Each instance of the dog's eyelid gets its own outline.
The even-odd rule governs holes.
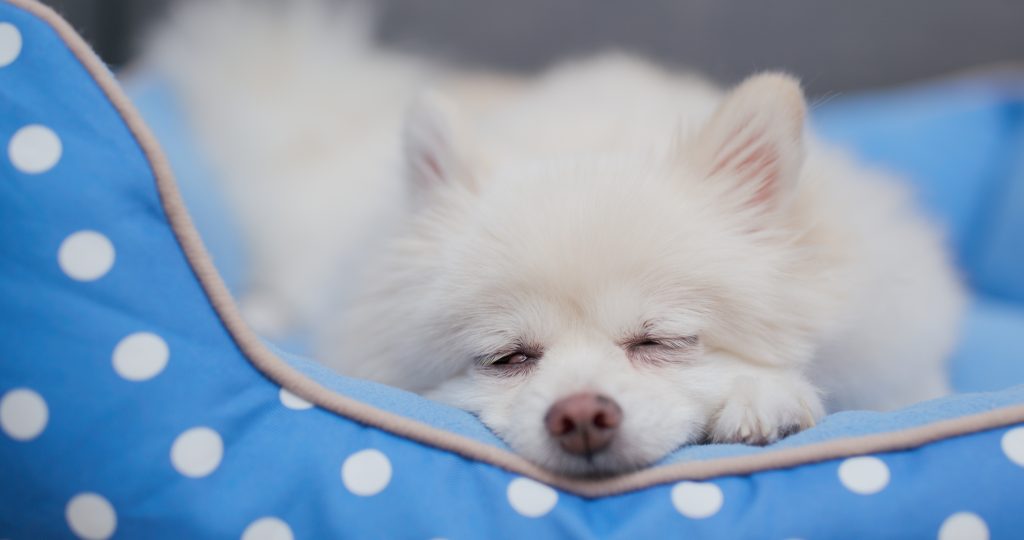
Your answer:
[[[694,335],[680,337],[662,338],[651,336],[646,336],[628,343],[623,343],[623,348],[631,362],[639,366],[667,366],[687,363],[699,356],[701,350],[699,337]]]
[[[693,347],[699,344],[699,336],[695,335],[690,335],[679,337],[662,337],[655,334],[648,334],[647,333],[634,337],[623,342],[622,346],[630,348],[653,346],[660,346],[680,349]]]
[[[522,355],[531,360],[537,360],[542,356],[543,352],[541,348],[537,346],[516,341],[493,352],[480,355],[474,358],[474,363],[481,367],[497,367],[502,360],[515,355]]]
[[[481,355],[473,358],[473,364],[479,367],[486,367],[490,365],[493,359],[500,358],[493,355]]]
[[[474,359],[475,364],[481,367],[491,367],[493,366],[502,359],[518,352],[515,350],[510,350],[504,349],[495,353],[493,353],[479,356]]]
[[[622,346],[634,346],[647,341],[655,342],[665,345],[673,345],[681,347],[696,346],[699,342],[699,334],[691,328],[686,331],[680,332],[677,325],[655,319],[650,319],[644,321],[631,336],[622,342]]]
[[[507,377],[516,377],[528,374],[535,368],[539,359],[539,355],[535,355],[525,352],[520,349],[516,349],[509,352],[487,356],[483,361],[477,362],[481,371],[492,376]]]

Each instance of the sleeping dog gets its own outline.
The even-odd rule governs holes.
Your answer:
[[[898,179],[867,169],[815,139],[805,128],[807,105],[797,79],[782,73],[760,73],[725,91],[692,75],[672,73],[630,56],[611,54],[559,65],[534,77],[466,73],[370,45],[362,19],[294,6],[273,14],[217,2],[185,9],[154,41],[148,61],[177,87],[220,174],[253,253],[253,286],[241,305],[252,322],[270,333],[300,328],[314,333],[317,359],[343,373],[404,388],[474,413],[516,451],[543,467],[574,475],[612,474],[645,466],[683,445],[708,441],[765,444],[815,424],[827,410],[854,408],[891,409],[946,393],[943,361],[953,346],[964,296],[935,227],[917,212]]]

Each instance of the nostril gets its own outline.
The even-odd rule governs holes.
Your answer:
[[[592,420],[593,426],[599,429],[606,430],[612,430],[618,428],[621,423],[622,417],[622,411],[618,404],[613,400],[604,396],[599,395],[597,400],[598,406]]]
[[[561,437],[571,433],[578,429],[578,423],[571,415],[566,413],[563,407],[555,406],[549,410],[544,420],[547,430],[552,436]]]

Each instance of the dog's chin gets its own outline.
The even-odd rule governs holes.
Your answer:
[[[571,454],[557,449],[553,454],[546,456],[542,460],[533,460],[546,469],[562,475],[585,478],[601,478],[623,474],[638,470],[650,464],[649,460],[640,460],[604,453],[588,457]]]
[[[657,461],[662,456],[648,456],[634,455],[622,449],[610,448],[604,451],[587,456],[582,456],[566,452],[556,445],[551,446],[536,452],[524,452],[523,456],[536,464],[552,472],[562,475],[585,478],[601,478],[629,473],[646,467]]]

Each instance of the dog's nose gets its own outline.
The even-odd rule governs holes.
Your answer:
[[[563,449],[572,454],[588,456],[601,451],[609,445],[622,421],[622,410],[614,400],[605,396],[593,393],[578,393],[560,400],[551,406],[545,417],[546,427],[551,436],[555,438]]]

